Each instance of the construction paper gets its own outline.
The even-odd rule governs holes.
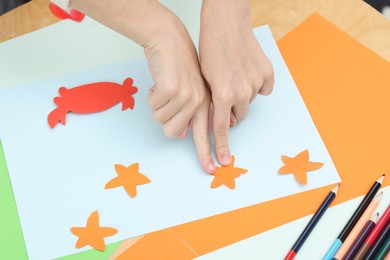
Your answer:
[[[384,173],[390,172],[389,157],[390,137],[390,121],[387,120],[390,109],[390,63],[370,50],[353,38],[333,25],[318,14],[314,14],[278,42],[282,54],[316,125],[336,165],[342,179],[342,186],[333,206],[364,194],[376,179]],[[325,187],[289,196],[185,224],[173,227],[172,230],[198,254],[201,255],[287,223],[315,212],[319,203],[334,186],[330,185]],[[322,169],[308,176],[310,185],[312,178],[328,174],[326,161],[314,154],[310,147],[304,147],[300,150],[309,149],[311,157],[325,164]],[[317,250],[316,258],[321,258],[333,242],[334,238],[321,244],[323,251]],[[142,247],[145,253],[153,246],[142,239],[137,242],[138,249]],[[294,120],[294,123],[285,125],[284,129],[288,129],[299,122]],[[383,186],[390,185],[390,178],[385,178]],[[292,178],[279,183],[293,182]],[[279,155],[280,162],[280,154],[291,154],[283,150]],[[285,143],[294,142],[294,138]],[[289,250],[288,246],[283,254]],[[175,248],[166,248],[167,251]],[[155,251],[157,257],[159,252]]]
[[[122,186],[131,197],[136,197],[137,193],[137,185],[141,185],[150,183],[151,181],[144,175],[139,172],[139,165],[140,164],[136,163],[127,167],[120,165],[119,164],[115,165],[115,169],[118,175],[118,176],[112,179],[106,184],[105,189],[110,189]]]
[[[0,132],[28,253],[29,259],[43,259],[60,257],[84,250],[74,248],[74,237],[68,230],[76,223],[85,223],[85,216],[96,210],[120,231],[117,235],[107,238],[106,244],[132,237],[259,203],[339,182],[338,174],[276,46],[268,27],[264,27],[255,31],[261,45],[273,63],[276,77],[275,90],[271,96],[259,96],[251,105],[248,118],[230,131],[230,148],[241,165],[251,171],[238,179],[236,190],[220,188],[210,189],[211,177],[200,168],[192,137],[181,140],[169,139],[164,136],[160,125],[154,122],[147,101],[147,93],[153,82],[144,59],[124,62],[4,90],[0,96]],[[58,86],[78,86],[90,82],[120,82],[127,77],[131,77],[138,88],[136,110],[119,112],[119,104],[101,113],[85,116],[67,114],[67,126],[58,125],[53,131],[47,123],[47,116],[55,107],[51,99],[57,95]],[[295,154],[305,149],[309,149],[312,157],[324,162],[323,174],[309,175],[308,185],[303,187],[295,182],[293,176],[279,176],[280,154]],[[142,193],[130,201],[121,189],[104,190],[106,183],[113,178],[113,164],[128,165],[133,162],[139,162],[142,170],[152,182],[142,187]],[[39,243],[47,237],[52,239],[45,244]]]
[[[309,154],[308,150],[305,150],[300,153],[294,157],[291,157],[284,155],[281,157],[284,164],[279,170],[278,173],[281,174],[290,174],[290,173],[294,174],[295,179],[301,184],[304,185],[308,184],[307,183],[307,172],[316,170],[320,169],[323,165],[323,163],[319,162],[310,162],[309,159]]]
[[[2,145],[0,139],[0,232],[0,245],[2,245],[0,252],[0,259],[27,259],[27,254],[24,241],[14,197],[12,191],[12,189],[4,156]],[[7,246],[9,241],[13,242]]]
[[[103,252],[98,250],[92,249],[91,249],[73,254],[62,257],[57,258],[57,260],[87,260],[91,259],[96,260],[105,260],[110,259],[110,257],[121,244],[122,242],[120,241],[118,242],[106,245],[105,251]]]
[[[28,259],[28,257],[18,214],[11,186],[2,146],[0,141],[0,198],[1,196],[0,205],[0,231],[1,229],[0,238],[0,244],[2,245],[0,253],[0,259]],[[100,259],[105,260],[111,255],[122,242],[120,240],[119,242],[108,245],[104,253],[92,249],[59,258],[57,260],[79,260],[92,259],[96,260]]]
[[[106,246],[105,245],[104,238],[106,237],[115,235],[118,231],[116,229],[108,227],[100,227],[99,222],[99,217],[97,209],[90,215],[87,221],[86,227],[74,227],[70,229],[73,234],[78,237],[76,244],[76,248],[80,248],[84,247],[88,245],[99,251],[104,251]]]
[[[123,86],[119,84],[111,82],[98,82],[86,84],[69,89],[62,87],[59,90],[60,97],[54,98],[54,102],[58,107],[48,114],[48,122],[51,128],[54,128],[57,123],[60,122],[64,125],[67,112],[82,113],[80,114],[100,112],[105,110],[115,105],[120,102],[122,102],[122,111],[128,109],[134,109],[134,99],[132,95],[137,92],[137,88],[133,86],[133,79],[127,77],[123,82]]]
[[[174,259],[187,260],[193,259],[198,255],[183,241],[178,240],[177,235],[169,229],[165,229],[164,231],[152,233],[152,236],[146,236],[141,239],[153,245],[153,248],[150,248],[147,253],[143,250],[142,245],[137,242],[134,244],[131,251],[127,251],[114,259],[118,260],[139,259],[149,259],[170,260]],[[167,248],[174,248],[174,250],[164,250]],[[154,251],[160,252],[157,256]],[[138,247],[139,244],[142,247]]]
[[[0,43],[0,89],[17,86],[23,84],[83,70],[97,67],[107,64],[144,56],[143,49],[122,35],[113,31],[105,26],[86,16],[82,23],[65,20],[5,42]],[[27,259],[19,218],[9,178],[8,171],[5,166],[5,158],[0,155],[0,242],[1,246],[0,259]],[[176,0],[160,0],[163,4],[173,11],[184,23],[194,42],[198,42],[199,32],[199,16],[202,0],[181,2]],[[77,254],[80,258],[73,255],[68,259],[95,259],[99,253],[103,259],[107,259],[109,254],[109,247],[103,254],[99,251],[90,250]]]
[[[235,158],[233,155],[231,158],[231,164],[227,166],[216,167],[216,171],[211,175],[215,177],[214,178],[210,186],[212,188],[216,188],[222,186],[220,185],[224,185],[230,189],[235,189],[236,185],[235,179],[242,175],[246,173],[247,171],[246,169],[234,167]]]
[[[238,259],[252,260],[259,259],[283,259],[304,228],[310,220],[312,215],[307,216],[280,226],[225,247],[201,256],[195,259],[209,260]],[[329,248],[326,241],[333,241],[353,213],[359,205],[364,196],[360,196],[328,209],[321,220],[301,248],[295,259],[322,259]],[[381,190],[384,192],[384,198],[390,199],[390,187],[386,187]],[[386,210],[386,203],[380,203],[377,211],[381,214]],[[317,201],[317,207],[320,205],[321,201]],[[312,210],[315,211],[315,205]],[[277,244],[277,250],[274,249]]]

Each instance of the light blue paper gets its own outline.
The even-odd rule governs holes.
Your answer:
[[[30,259],[50,259],[78,252],[85,249],[75,250],[76,237],[69,232],[71,227],[85,225],[88,216],[95,210],[99,211],[101,225],[117,228],[119,232],[115,237],[106,238],[106,244],[165,228],[327,185],[341,180],[280,54],[269,28],[265,26],[254,31],[263,49],[272,62],[275,70],[275,87],[273,95],[265,97],[259,96],[251,105],[247,119],[230,131],[231,152],[236,156],[236,167],[248,169],[247,173],[236,180],[236,190],[231,190],[225,187],[210,189],[213,177],[204,173],[198,165],[196,150],[191,137],[184,140],[168,139],[163,136],[160,125],[154,122],[147,104],[147,91],[153,84],[144,59],[129,61],[6,90],[0,92],[0,134],[8,166],[28,253]],[[135,109],[121,112],[121,103],[102,113],[84,115],[68,114],[66,126],[58,125],[52,131],[47,122],[47,116],[55,107],[53,100],[60,86],[72,87],[92,82],[107,81],[122,83],[126,77],[132,77],[139,90],[135,97]],[[114,165],[119,164],[127,166],[137,162],[141,165],[139,170],[151,180],[151,184],[139,186],[137,198],[132,198],[121,188],[105,190],[105,184],[116,176]],[[308,185],[303,186],[296,182],[293,175],[280,175],[276,172],[282,166],[281,155],[293,156],[308,148],[311,160],[323,162],[325,166],[318,171],[308,173]]]

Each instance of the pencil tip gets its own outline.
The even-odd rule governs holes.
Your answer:
[[[340,182],[331,192],[335,193],[336,195],[338,191],[340,186]]]
[[[379,217],[379,212],[376,212],[371,218],[370,220],[374,222],[375,223],[378,221]]]
[[[385,174],[384,174],[376,181],[381,184],[382,184],[383,180],[384,180]]]

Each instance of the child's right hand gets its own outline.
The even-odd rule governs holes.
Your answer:
[[[164,33],[151,39],[151,41],[144,44],[144,51],[148,61],[149,68],[154,80],[155,85],[150,90],[148,100],[155,120],[163,125],[164,134],[169,137],[184,137],[191,122],[193,129],[193,135],[201,165],[204,170],[209,173],[213,173],[215,169],[214,163],[210,154],[209,133],[209,129],[208,124],[209,120],[210,94],[206,87],[202,76],[200,70],[197,53],[193,43],[184,26],[179,19],[173,19],[171,25],[163,28]]]

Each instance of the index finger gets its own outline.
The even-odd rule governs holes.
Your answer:
[[[221,103],[214,103],[214,118],[213,122],[214,126],[214,130],[215,148],[217,157],[221,165],[229,165],[231,162],[231,158],[229,146],[228,141],[229,130],[230,122],[231,106]]]
[[[193,135],[195,144],[197,149],[198,155],[199,160],[202,167],[207,173],[211,174],[215,172],[216,168],[210,152],[209,124],[209,103],[204,104],[206,105],[202,105],[192,119]]]

